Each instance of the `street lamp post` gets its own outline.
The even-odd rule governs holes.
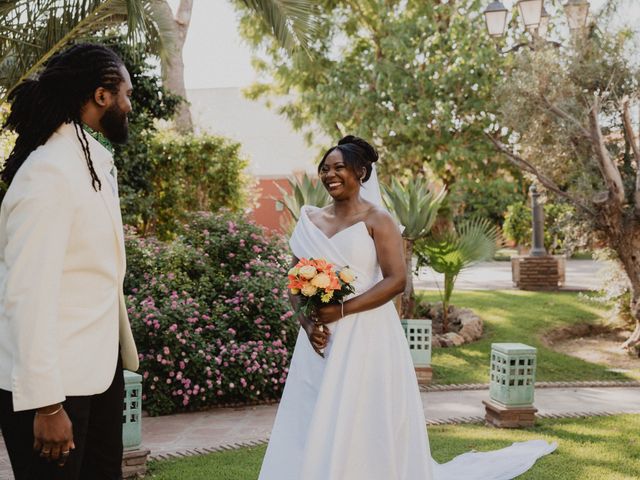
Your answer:
[[[544,7],[544,0],[518,0],[517,5],[520,16],[524,25],[527,30],[531,31],[534,36],[544,37],[548,30],[550,17]],[[487,29],[489,34],[494,37],[498,37],[503,36],[506,30],[509,11],[500,0],[495,0],[488,5],[484,12]],[[590,4],[588,0],[568,0],[563,7],[571,30],[576,30],[586,26]]]
[[[525,28],[537,28],[540,23],[543,5],[543,0],[520,0],[517,5],[524,24]]]
[[[506,29],[507,16],[509,12],[503,4],[499,1],[493,1],[486,9],[484,13],[487,29],[490,35],[493,36],[499,37],[503,35]]]
[[[563,6],[568,19],[570,30],[576,30],[586,26],[590,3],[586,0],[570,0]]]
[[[535,257],[546,256],[547,252],[544,246],[544,211],[541,204],[539,202],[540,193],[538,192],[535,183],[530,187],[532,210],[532,247],[530,255]]]

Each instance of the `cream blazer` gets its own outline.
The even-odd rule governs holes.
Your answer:
[[[120,344],[124,368],[137,371],[138,357],[129,322],[122,289],[125,272],[124,238],[116,180],[110,173],[114,162],[111,154],[88,134],[91,157],[103,187],[97,192],[93,189],[87,164],[73,124],[63,124],[46,143],[30,154],[12,181],[0,208],[0,388],[12,392],[15,412],[62,402],[66,397],[98,394],[106,390],[112,382]]]

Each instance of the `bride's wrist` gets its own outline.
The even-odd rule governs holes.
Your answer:
[[[356,313],[351,310],[352,304],[351,300],[346,300],[342,305],[342,307],[341,312],[343,317],[350,315],[354,313]]]

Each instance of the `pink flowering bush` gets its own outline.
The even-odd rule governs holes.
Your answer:
[[[288,250],[279,239],[266,237],[260,228],[237,215],[220,213],[194,216],[175,240],[166,243],[129,233],[127,237],[128,271],[125,282],[130,318],[140,353],[144,408],[152,415],[232,403],[276,400],[281,395],[298,327],[292,316],[286,294],[286,274],[289,260],[284,253]]]

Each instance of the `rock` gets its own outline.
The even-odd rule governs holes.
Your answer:
[[[462,336],[458,334],[453,332],[449,332],[441,336],[447,341],[448,344],[449,342],[454,346],[460,346],[464,344],[465,340]]]
[[[483,324],[481,319],[470,310],[464,309],[465,311],[461,312],[460,317],[461,328],[458,333],[464,338],[467,343],[472,342],[480,338],[483,332]]]
[[[452,347],[476,341],[482,337],[483,333],[483,321],[471,309],[449,305],[448,326],[449,333],[442,335],[443,319],[442,320],[443,306],[441,302],[422,304],[424,316],[432,319],[432,326],[433,330],[432,345],[435,348],[441,348]]]

